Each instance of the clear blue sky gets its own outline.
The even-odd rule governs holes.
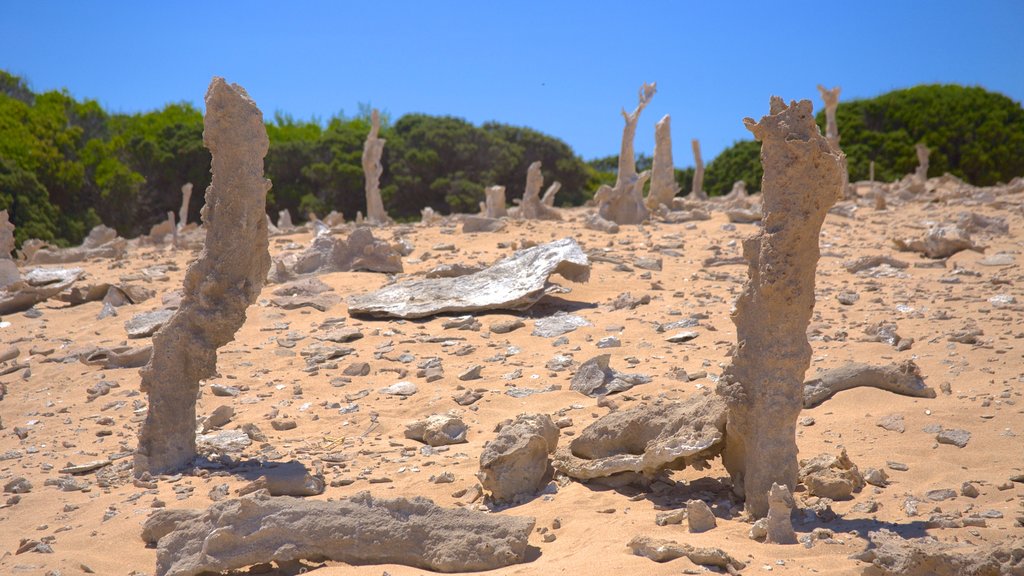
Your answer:
[[[893,0],[860,2],[837,0],[732,3],[649,0],[640,2],[475,1],[247,2],[215,1],[132,2],[0,0],[0,68],[27,78],[35,91],[66,88],[76,97],[96,99],[109,110],[125,112],[152,110],[169,102],[189,101],[198,105],[213,74],[243,85],[269,118],[279,110],[303,119],[357,112],[359,103],[369,103],[397,117],[410,112],[460,116],[478,124],[490,120],[531,127],[565,140],[585,159],[618,153],[622,124],[619,108],[633,109],[641,82],[656,81],[660,90],[641,117],[636,152],[653,151],[653,124],[665,114],[671,114],[677,166],[691,165],[690,138],[700,138],[706,162],[736,140],[750,137],[740,119],[766,114],[770,94],[790,99],[810,98],[820,108],[816,84],[842,85],[842,100],[867,97],[924,82],[978,85],[1024,100],[1024,0]]]

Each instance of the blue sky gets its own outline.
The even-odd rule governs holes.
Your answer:
[[[529,126],[567,141],[585,159],[617,153],[622,129],[621,107],[633,109],[641,82],[657,81],[659,91],[641,117],[635,150],[652,153],[654,123],[671,113],[676,165],[691,166],[690,138],[700,138],[706,162],[737,139],[749,138],[741,119],[766,114],[770,94],[790,99],[810,98],[820,108],[816,84],[842,85],[842,100],[866,97],[921,83],[980,85],[1022,101],[1024,91],[1024,0],[937,0],[734,2],[487,1],[311,2],[216,1],[132,2],[0,0],[0,68],[27,78],[35,91],[66,88],[76,97],[96,99],[111,111],[149,111],[170,102],[189,101],[198,105],[213,74],[243,85],[269,118],[278,110],[303,119],[357,113],[359,103],[369,103],[397,117],[410,112],[460,116],[478,124],[490,120]]]

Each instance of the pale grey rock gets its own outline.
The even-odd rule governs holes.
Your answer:
[[[834,148],[839,149],[840,136],[839,135],[836,120],[836,115],[841,87],[837,86],[827,90],[822,84],[816,86],[820,93],[825,106],[826,120],[826,138],[831,143]]]
[[[662,205],[671,208],[673,199],[680,190],[680,187],[676,181],[672,150],[671,129],[671,118],[667,114],[655,124],[655,144],[651,171],[650,188],[645,202],[648,209],[655,212]]]
[[[849,458],[844,448],[838,456],[830,454],[821,454],[811,459],[802,461],[798,474],[799,480],[806,486],[809,495],[827,498],[834,500],[843,500],[851,498],[853,493],[858,492],[864,487],[865,483],[864,479],[857,467]]]
[[[551,316],[540,318],[534,321],[534,328],[530,335],[548,338],[554,338],[573,331],[582,327],[593,326],[585,318],[560,311]]]
[[[692,181],[692,189],[689,196],[694,199],[701,200],[708,200],[707,194],[703,189],[704,165],[702,158],[699,139],[692,139],[691,143],[695,165],[695,169]]]
[[[486,188],[485,193],[485,211],[483,216],[489,219],[496,219],[504,217],[507,215],[505,190],[505,186],[491,186]]]
[[[196,399],[201,381],[216,374],[217,349],[231,341],[245,320],[247,307],[256,302],[270,267],[265,209],[270,182],[263,178],[263,163],[269,144],[262,114],[241,86],[228,84],[222,78],[214,77],[205,98],[204,143],[212,153],[212,182],[206,193],[202,216],[207,235],[202,251],[185,273],[183,298],[177,311],[153,337],[153,353],[150,361],[141,371],[141,389],[148,394],[149,406],[139,434],[139,442],[134,461],[136,474],[166,472],[186,467],[196,455]]]
[[[20,280],[9,285],[0,291],[0,315],[10,314],[27,310],[37,304],[57,295],[73,286],[75,282],[81,278],[83,270],[79,268],[57,269],[51,269],[35,268],[22,275]]]
[[[479,216],[467,216],[463,218],[462,233],[490,232],[499,232],[505,229],[506,225],[503,220]]]
[[[618,233],[620,229],[619,225],[613,221],[607,220],[596,213],[586,217],[584,223],[585,228],[613,234]]]
[[[492,501],[498,503],[511,503],[531,496],[541,489],[549,475],[549,456],[557,447],[559,430],[550,417],[544,414],[520,414],[514,421],[503,426],[494,439],[485,443],[480,459],[480,469],[478,476],[484,489],[489,493]]]
[[[543,183],[543,177],[541,171],[541,161],[535,161],[528,167],[527,179],[522,200],[515,214],[519,219],[534,220],[561,220],[562,216],[559,211],[544,203],[540,195],[540,189]]]
[[[179,230],[183,229],[187,224],[190,200],[193,190],[193,184],[189,182],[183,185],[181,189],[182,195],[182,201],[179,209],[178,220],[178,226]]]
[[[590,264],[586,255],[573,239],[566,238],[522,250],[477,273],[451,278],[420,279],[389,285],[373,293],[349,297],[349,313],[404,318],[419,318],[447,312],[472,312],[484,310],[523,310],[531,306],[544,295],[550,274],[559,274],[572,281],[583,282],[589,280]]]
[[[468,427],[460,417],[450,414],[435,414],[424,419],[407,424],[404,433],[405,437],[427,444],[432,447],[463,443],[467,442]]]
[[[640,374],[627,374],[614,370],[609,366],[610,354],[602,354],[582,363],[574,375],[571,382],[570,388],[589,396],[596,397],[626,391],[637,385],[649,383],[652,379],[648,376]]]
[[[208,572],[217,573],[269,562],[285,563],[303,559],[329,560],[351,564],[400,564],[441,572],[487,571],[525,561],[529,535],[536,524],[533,518],[490,514],[460,509],[445,509],[424,498],[378,499],[365,492],[337,501],[318,501],[269,496],[263,491],[248,496],[216,503],[204,511],[161,510],[151,516],[144,525],[143,536],[146,542],[157,546],[156,576],[194,576]]]
[[[412,382],[406,381],[401,381],[379,390],[379,392],[383,394],[401,396],[410,396],[414,394],[418,391],[417,387]]]
[[[244,451],[252,442],[249,436],[242,430],[224,430],[198,435],[195,439],[197,450],[204,453],[215,453],[219,454],[228,453],[236,453]]]
[[[404,271],[400,255],[393,246],[386,242],[375,238],[371,229],[367,227],[357,227],[346,239],[338,238],[328,231],[317,235],[308,249],[296,256],[290,271],[296,274],[326,273],[331,272],[364,271],[387,273],[396,273]]]
[[[623,475],[628,479],[651,479],[665,469],[680,470],[689,465],[699,470],[708,467],[707,462],[720,454],[725,444],[726,406],[719,398],[712,396],[692,396],[683,401],[640,406],[626,410],[614,411],[600,418],[586,428],[566,446],[557,450],[553,464],[556,469],[573,478],[584,481],[610,479]]]
[[[893,531],[883,529],[869,532],[870,545],[863,551],[849,557],[868,564],[862,573],[874,576],[1015,576],[1024,572],[1024,541],[1017,534],[1000,543],[973,546],[941,542],[933,537],[905,539]]]
[[[929,258],[938,259],[946,258],[964,250],[971,250],[984,253],[984,247],[975,244],[972,240],[969,232],[954,224],[935,224],[929,228],[923,237],[917,238],[894,238],[893,242],[898,250],[905,251],[918,252]]]
[[[959,448],[964,448],[971,438],[971,434],[969,431],[960,429],[944,429],[936,435],[936,441],[940,444],[954,445]]]
[[[803,408],[811,408],[819,405],[839,392],[859,387],[872,387],[906,396],[925,398],[936,398],[935,390],[925,384],[918,366],[911,359],[897,363],[881,366],[858,363],[852,363],[821,373],[818,377],[805,382],[803,392]]]
[[[849,273],[856,273],[868,270],[884,265],[897,269],[905,269],[909,267],[909,263],[884,255],[876,255],[872,256],[862,256],[855,260],[845,262],[843,266]]]
[[[154,334],[175,314],[175,310],[161,309],[152,311],[141,313],[134,316],[124,324],[125,329],[129,338],[135,339],[148,337]]]
[[[525,326],[525,324],[521,319],[515,318],[516,319],[503,320],[492,323],[489,327],[489,329],[492,333],[501,334],[508,333]]]
[[[276,227],[282,231],[289,231],[294,228],[293,221],[289,210],[286,208],[278,212],[278,219]]]
[[[380,124],[379,112],[375,107],[371,113],[371,129],[364,143],[362,159],[362,166],[364,171],[367,212],[367,220],[372,224],[387,224],[392,222],[384,208],[379,187],[380,180],[383,170],[381,163],[381,158],[386,140],[379,138]]]
[[[700,533],[708,531],[716,527],[717,523],[715,516],[708,505],[703,500],[693,499],[688,501],[686,506],[687,512],[688,531],[692,533]]]
[[[541,198],[542,205],[552,208],[554,207],[555,197],[561,188],[561,182],[555,181],[550,185]]]
[[[688,544],[682,544],[669,540],[657,539],[645,536],[635,536],[627,545],[635,555],[645,557],[659,563],[668,562],[675,559],[685,557],[695,564],[714,567],[726,571],[731,574],[735,574],[747,567],[744,563],[734,558],[719,548],[694,547]]]
[[[110,348],[98,348],[79,357],[80,361],[88,365],[98,365],[106,369],[127,368],[140,368],[149,363],[152,355],[152,344],[137,348],[131,348],[126,346]]]
[[[905,424],[903,414],[890,414],[880,418],[876,424],[886,430],[901,433],[905,433]]]
[[[256,468],[245,467],[233,470],[234,473],[248,478],[256,476],[256,479],[238,490],[239,495],[251,494],[260,490],[265,490],[272,496],[285,496],[302,497],[319,495],[324,492],[326,485],[323,475],[313,474],[301,463],[295,460],[283,463],[270,462],[261,464]]]
[[[791,513],[795,506],[793,496],[787,487],[774,483],[769,492],[769,509],[766,519],[766,530],[765,539],[766,543],[781,544],[797,544],[797,538],[791,522]]]
[[[127,241],[117,236],[117,231],[101,224],[93,228],[80,246],[69,248],[57,248],[49,247],[44,243],[32,251],[28,261],[35,264],[64,264],[99,258],[112,259],[119,259],[124,257],[127,252]]]

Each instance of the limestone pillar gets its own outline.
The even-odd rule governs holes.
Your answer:
[[[1,290],[21,280],[20,273],[13,258],[12,253],[15,248],[15,240],[14,233],[15,227],[9,220],[8,210],[0,210],[0,290]]]
[[[675,171],[672,150],[670,115],[665,115],[655,126],[655,142],[650,189],[646,201],[647,209],[654,211],[662,204],[671,209],[672,205],[672,200],[681,189],[675,179]]]
[[[206,240],[198,259],[191,264],[185,274],[182,300],[177,311],[154,336],[150,362],[141,369],[141,389],[148,394],[149,406],[140,433],[134,460],[136,474],[168,472],[186,467],[195,457],[196,399],[201,381],[216,374],[217,349],[231,341],[246,319],[246,308],[257,300],[270,266],[265,201],[271,183],[263,177],[263,161],[269,145],[262,114],[241,86],[230,84],[215,76],[205,96],[204,143],[212,155],[212,182],[207,190],[201,215],[206,231]]]
[[[656,83],[649,84],[644,83],[639,92],[639,103],[632,113],[627,113],[624,108],[621,113],[625,121],[618,163],[618,172],[615,186],[611,188],[604,186],[595,194],[595,199],[598,203],[598,215],[605,220],[619,224],[639,224],[650,216],[642,195],[643,185],[649,177],[649,172],[638,174],[636,170],[634,147],[635,134],[640,114],[656,92]]]
[[[793,490],[797,482],[796,422],[802,406],[804,373],[809,366],[812,351],[805,335],[815,304],[814,281],[819,252],[819,233],[828,210],[841,197],[845,170],[845,156],[822,136],[814,120],[811,102],[806,100],[786,105],[779,97],[771,97],[770,114],[758,121],[743,119],[747,127],[761,143],[763,214],[761,232],[743,242],[743,251],[748,263],[748,278],[731,315],[737,329],[738,344],[729,367],[724,371],[716,391],[729,404],[724,462],[733,479],[734,490],[746,499],[747,511],[759,518],[768,514],[769,492],[774,482]]]
[[[496,185],[486,188],[485,193],[485,216],[489,218],[499,218],[507,216],[506,206],[505,187]]]
[[[924,143],[918,143],[916,146],[916,152],[919,164],[915,171],[915,180],[922,185],[927,181],[929,165],[930,150]]]
[[[817,87],[825,104],[826,124],[826,138],[835,148],[839,148],[840,137],[838,131],[836,120],[836,110],[838,105],[839,95],[841,91],[841,87],[837,86],[829,90],[819,84]]]
[[[181,187],[182,195],[182,203],[179,211],[178,224],[179,229],[184,227],[187,223],[188,217],[188,211],[193,187],[193,183],[186,183]]]
[[[362,162],[365,179],[365,189],[367,208],[367,220],[374,224],[385,224],[391,222],[384,208],[379,187],[380,179],[383,169],[380,161],[386,140],[378,137],[380,126],[379,113],[378,109],[373,109],[371,116],[371,129],[364,144],[364,149],[362,157]]]
[[[561,182],[555,181],[550,185],[541,198],[542,204],[549,207],[554,207],[555,197],[561,187]]]
[[[541,172],[541,161],[534,161],[528,168],[527,180],[518,214],[521,219],[536,220],[561,220],[561,215],[557,210],[544,204],[540,196],[540,189],[543,183],[543,176]]]
[[[701,200],[707,200],[708,196],[703,190],[704,166],[702,159],[699,140],[694,138],[692,141],[692,147],[695,165],[695,170],[692,182],[691,198]]]

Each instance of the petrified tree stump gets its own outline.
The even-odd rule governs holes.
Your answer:
[[[204,143],[212,154],[212,179],[201,214],[207,231],[205,245],[198,259],[189,266],[184,279],[184,295],[178,310],[153,338],[153,353],[150,362],[141,369],[141,389],[149,395],[149,408],[139,436],[139,443],[135,456],[135,472],[161,473],[185,467],[196,455],[195,434],[196,398],[201,380],[215,375],[218,348],[231,341],[246,319],[246,309],[259,295],[271,263],[268,251],[268,233],[265,204],[270,182],[263,178],[263,160],[269,145],[262,114],[243,88],[214,77],[205,98]]]
[[[768,494],[774,482],[794,490],[798,469],[795,422],[803,405],[803,381],[812,352],[805,333],[814,307],[814,278],[819,255],[818,236],[827,211],[841,195],[846,157],[823,137],[815,124],[810,101],[792,102],[788,108],[780,98],[772,97],[769,115],[756,122],[747,117],[744,122],[762,144],[761,159],[764,168],[762,229],[757,235],[744,241],[743,252],[749,263],[749,277],[731,315],[737,327],[738,344],[730,366],[725,371],[716,390],[729,404],[724,463],[733,478],[734,490],[746,498],[747,510],[760,519],[768,513]]]

